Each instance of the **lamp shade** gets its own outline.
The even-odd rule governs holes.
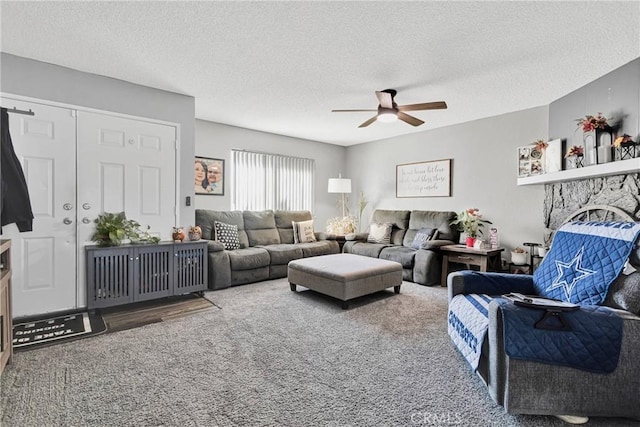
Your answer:
[[[328,193],[351,193],[351,180],[343,178],[330,178],[328,181]]]

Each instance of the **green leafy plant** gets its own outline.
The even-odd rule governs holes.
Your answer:
[[[157,243],[160,239],[149,234],[149,225],[145,231],[140,230],[140,224],[134,220],[127,219],[124,212],[116,213],[110,213],[106,212],[99,215],[94,222],[96,223],[96,229],[90,239],[96,242],[101,246],[116,246],[121,244],[123,240],[128,239],[135,242],[147,241]]]
[[[482,219],[482,216],[477,208],[470,208],[459,213],[456,217],[456,219],[449,224],[457,226],[457,228],[465,233],[467,237],[476,237],[480,234],[481,236],[484,224],[492,224],[490,221]]]

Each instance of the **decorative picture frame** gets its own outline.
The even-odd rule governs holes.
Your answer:
[[[396,198],[423,197],[451,197],[451,163],[452,159],[444,159],[439,160],[396,165]]]
[[[545,154],[544,150],[538,150],[535,144],[533,145],[522,146],[517,148],[518,161],[517,165],[518,171],[518,177],[523,177],[534,176],[542,174],[545,172]]]
[[[194,167],[194,189],[196,195],[216,195],[220,196],[224,195],[225,167],[225,160],[221,159],[195,156]]]

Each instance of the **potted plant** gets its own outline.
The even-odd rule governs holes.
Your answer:
[[[120,245],[126,238],[135,243],[141,243],[145,242],[156,243],[160,240],[158,237],[150,235],[148,226],[146,231],[140,230],[140,224],[136,221],[127,219],[124,212],[116,213],[110,213],[106,212],[99,215],[94,222],[96,223],[96,228],[90,240],[97,242],[101,246],[115,246]]]
[[[514,265],[523,265],[527,264],[527,253],[525,249],[518,247],[516,247],[511,253],[511,260]]]
[[[473,247],[476,239],[478,235],[482,235],[482,229],[485,224],[492,224],[490,221],[483,219],[477,208],[469,208],[457,214],[456,219],[451,222],[450,224],[455,226],[466,235],[466,247]]]

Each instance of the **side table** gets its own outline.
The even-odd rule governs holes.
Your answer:
[[[340,253],[342,253],[343,247],[345,245],[346,239],[344,235],[336,235],[334,239],[338,242],[339,246]]]
[[[449,273],[451,263],[457,263],[478,266],[481,272],[494,271],[501,271],[501,258],[500,254],[504,251],[504,248],[490,249],[478,249],[470,248],[465,245],[448,245],[440,247],[440,250],[443,256],[442,267],[441,286],[447,286],[447,277]]]

